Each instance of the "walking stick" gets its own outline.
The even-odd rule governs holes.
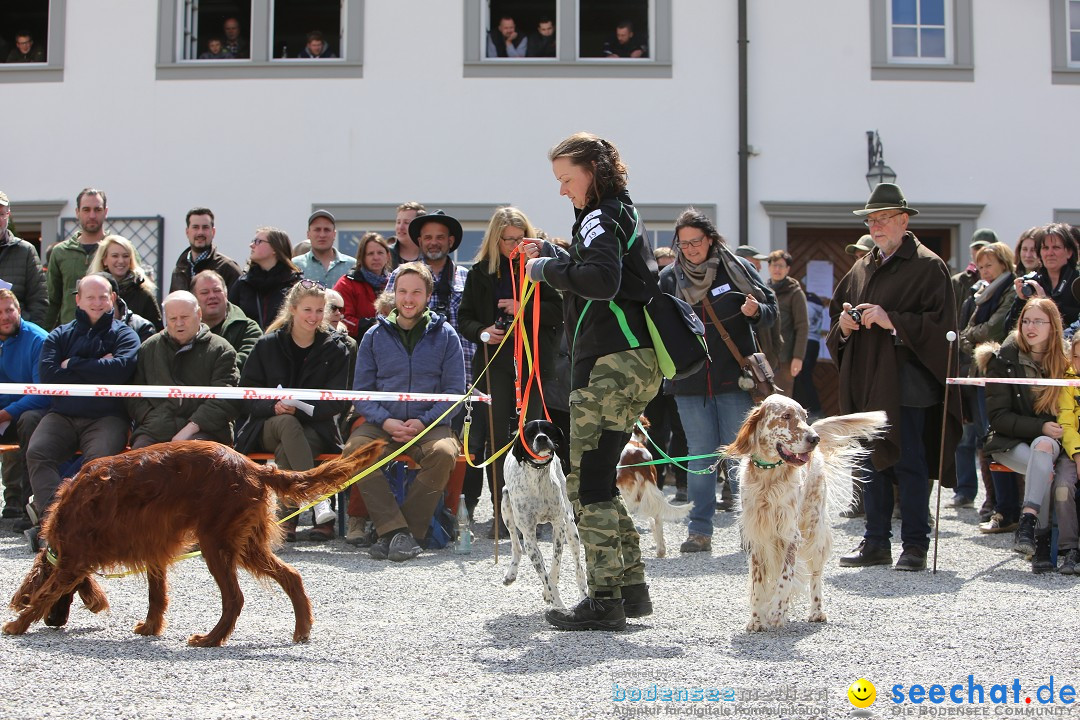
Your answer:
[[[940,505],[944,463],[945,459],[945,437],[948,421],[948,412],[950,388],[947,377],[946,381],[939,454],[939,465],[935,517],[933,564],[932,574],[936,574],[937,568],[938,543],[940,524]],[[953,331],[948,331],[946,336],[948,343],[948,349],[946,377],[953,371],[952,365],[954,345],[958,335]]]
[[[497,493],[496,463],[492,463],[489,467],[491,486],[491,493],[494,509],[494,561],[498,564],[498,553],[500,510]],[[487,402],[489,444],[489,453],[495,453],[497,449],[495,442],[495,436],[493,414],[493,402]],[[483,342],[485,368],[490,364],[488,342]],[[491,398],[490,374],[485,373],[486,392]]]

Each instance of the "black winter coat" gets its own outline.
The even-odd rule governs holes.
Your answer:
[[[230,302],[238,307],[264,331],[275,319],[289,291],[302,277],[301,273],[295,271],[284,263],[280,262],[268,271],[263,270],[259,265],[251,264],[229,290],[228,297]]]

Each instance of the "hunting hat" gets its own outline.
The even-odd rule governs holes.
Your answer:
[[[446,226],[453,239],[449,252],[454,252],[462,242],[463,231],[460,222],[455,218],[446,214],[441,209],[431,213],[419,215],[410,222],[409,229],[409,234],[414,243],[417,243],[423,226],[430,222],[434,222]]]
[[[10,203],[8,197],[4,192],[0,191],[0,206],[8,207]]]
[[[735,251],[735,254],[741,257],[762,261],[768,259],[768,255],[764,254],[752,245],[744,244],[737,247]]]
[[[853,214],[860,216],[865,216],[878,211],[893,209],[900,210],[909,215],[917,215],[918,211],[909,207],[899,186],[891,183],[880,183],[874,189],[864,208],[859,210],[854,210]]]
[[[872,237],[868,234],[864,234],[856,243],[846,245],[845,250],[847,254],[853,255],[858,251],[871,252],[875,246]]]
[[[968,248],[972,249],[985,246],[999,241],[996,232],[988,228],[983,228],[975,230]]]

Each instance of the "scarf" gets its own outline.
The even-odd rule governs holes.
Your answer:
[[[356,279],[361,280],[373,287],[377,293],[385,289],[389,279],[389,275],[383,274],[377,274],[358,264],[353,275]]]
[[[678,294],[687,302],[692,305],[697,305],[706,297],[714,282],[720,261],[719,254],[714,246],[710,250],[710,254],[704,262],[697,264],[691,262],[680,252],[677,257],[677,261],[680,272],[676,273]]]
[[[970,321],[971,324],[981,324],[988,321],[998,306],[1002,293],[1007,291],[1012,286],[1014,277],[1011,272],[1005,271],[990,283],[986,284],[975,292],[973,298],[976,309]],[[992,298],[996,302],[989,302]]]

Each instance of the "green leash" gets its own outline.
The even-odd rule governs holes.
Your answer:
[[[719,463],[725,456],[723,453],[713,453],[702,455],[673,458],[667,455],[664,450],[657,445],[648,434],[645,429],[638,420],[636,427],[664,459],[637,464],[641,465],[673,464],[677,467],[689,473],[706,475],[715,472]],[[718,458],[717,462],[704,470],[694,471],[676,461],[681,460],[686,461],[700,459],[711,458],[714,457]],[[619,466],[620,467],[634,467],[635,465]]]

